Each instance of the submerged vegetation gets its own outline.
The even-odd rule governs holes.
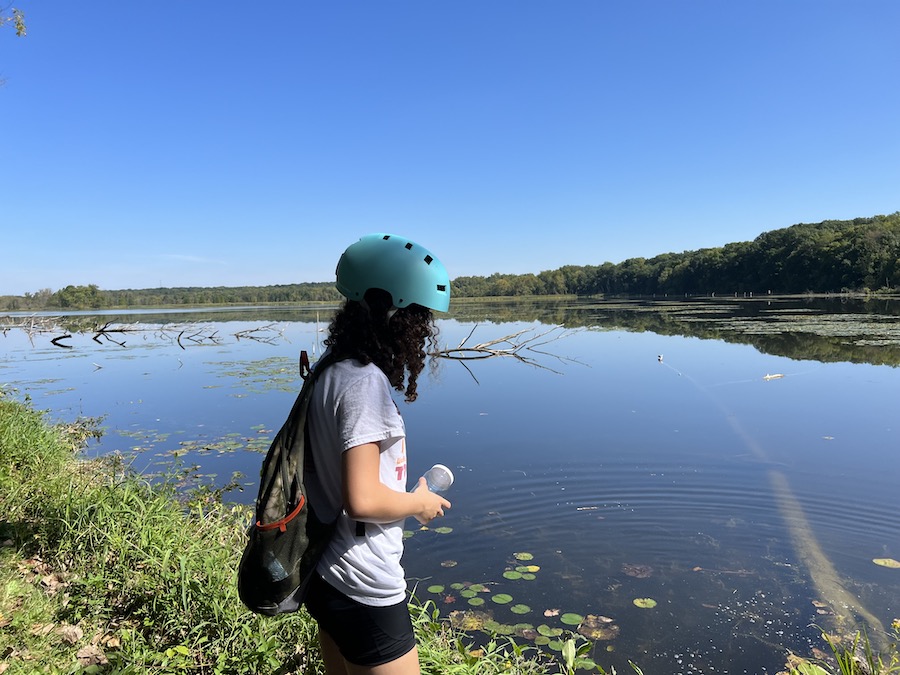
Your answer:
[[[617,264],[608,262],[598,265],[569,265],[535,274],[500,274],[459,277],[451,281],[454,298],[469,297],[591,295],[617,296],[743,294],[843,293],[850,291],[895,291],[900,285],[900,211],[895,213],[845,221],[825,221],[815,224],[799,224],[762,233],[754,241],[732,243],[719,247],[629,259]],[[8,311],[30,311],[64,309],[221,305],[281,303],[338,302],[342,299],[332,282],[309,282],[261,287],[192,287],[118,290],[102,290],[96,285],[70,285],[58,290],[44,289],[21,296],[0,296],[0,307]]]

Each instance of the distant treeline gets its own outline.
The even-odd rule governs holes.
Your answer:
[[[566,266],[537,274],[494,274],[488,277],[468,276],[452,280],[453,297],[483,297],[549,295],[699,295],[745,293],[767,294],[828,293],[900,288],[900,210],[890,215],[798,225],[763,233],[752,241],[679,253],[669,253],[650,258],[632,258],[617,264],[608,262],[598,266]],[[8,310],[97,309],[117,307],[141,307],[325,302],[341,301],[341,297],[331,282],[256,287],[166,288],[134,290],[100,290],[96,285],[71,286],[55,291],[45,289],[33,294],[0,297],[0,306]]]
[[[102,290],[97,285],[79,286],[70,285],[55,292],[45,289],[33,294],[26,293],[25,297],[9,296],[0,297],[0,306],[12,311],[18,310],[89,309],[224,305],[256,305],[274,303],[338,302],[342,299],[333,282],[319,282],[259,287],[187,287],[119,290]]]
[[[489,277],[461,277],[453,280],[452,287],[457,297],[480,297],[514,295],[554,295],[558,294],[647,296],[654,295],[698,295],[744,293],[772,294],[821,293],[889,289],[900,287],[900,211],[890,215],[844,221],[826,221],[816,224],[801,224],[764,233],[752,241],[728,244],[722,247],[663,254],[649,259],[633,258],[618,264],[608,263],[598,266],[566,266],[539,274],[511,275],[494,274]]]

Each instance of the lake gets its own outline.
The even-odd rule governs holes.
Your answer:
[[[441,358],[434,376],[422,377],[419,401],[399,404],[407,425],[411,478],[439,461],[455,470],[451,511],[427,530],[410,520],[404,565],[417,598],[431,601],[455,624],[477,631],[482,627],[551,649],[561,630],[578,630],[596,640],[591,656],[599,664],[629,673],[628,658],[650,673],[775,673],[783,669],[788,651],[805,656],[825,647],[816,625],[840,635],[864,625],[877,643],[900,615],[900,571],[874,562],[900,558],[900,423],[897,412],[900,389],[900,302],[740,297],[631,302],[587,300],[460,302],[440,325],[442,347],[469,346],[514,334],[515,353],[467,362]],[[134,467],[149,474],[180,461],[222,487],[241,473],[227,499],[252,503],[262,454],[287,414],[300,385],[296,359],[301,348],[317,354],[332,308],[268,308],[211,311],[74,313],[64,316],[7,315],[0,339],[0,386],[62,420],[103,416],[104,436],[88,453],[131,453]]]

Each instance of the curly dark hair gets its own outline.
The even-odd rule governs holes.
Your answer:
[[[390,294],[379,289],[370,289],[364,296],[365,303],[347,300],[333,318],[329,327],[329,336],[323,341],[336,355],[358,359],[363,364],[373,363],[384,372],[392,386],[398,391],[404,392],[406,402],[413,402],[417,397],[417,379],[424,367],[427,354],[425,346],[432,350],[436,349],[438,330],[430,309],[414,304],[394,311]]]

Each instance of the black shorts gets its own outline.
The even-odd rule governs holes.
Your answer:
[[[371,667],[390,662],[404,655],[414,648],[416,643],[408,607],[405,601],[394,605],[383,607],[365,605],[347,597],[315,574],[311,581],[306,601],[307,610],[337,645],[344,659],[353,664]]]

